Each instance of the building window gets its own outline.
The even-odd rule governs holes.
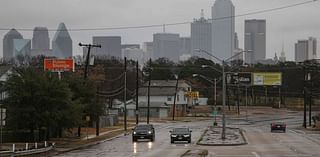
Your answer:
[[[172,97],[170,96],[168,96],[167,99],[167,101],[172,101]]]
[[[179,101],[180,97],[179,99],[179,95],[177,95],[177,101]]]
[[[186,101],[186,95],[184,95],[184,101]]]

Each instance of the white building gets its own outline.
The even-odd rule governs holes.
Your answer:
[[[175,88],[176,84],[176,80],[153,80],[151,81],[150,90],[150,104],[154,103],[159,104],[164,104],[168,105],[171,109],[170,108],[171,115],[172,113],[172,107],[174,103]],[[181,79],[178,84],[177,94],[176,99],[176,115],[179,116],[185,115],[187,111],[187,107],[191,105],[192,101],[190,103],[190,99],[186,96],[186,92],[191,90],[191,86]],[[145,83],[143,88],[139,88],[139,104],[142,103],[147,103],[148,97],[148,83],[149,82]]]
[[[234,44],[235,22],[235,8],[231,0],[216,0],[212,8],[212,51],[213,55],[221,59],[226,59],[232,56],[234,52]]]

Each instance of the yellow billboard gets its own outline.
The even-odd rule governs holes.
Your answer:
[[[195,98],[199,98],[199,92],[197,91],[190,91],[186,92],[186,94],[187,97]]]
[[[253,85],[272,86],[278,86],[282,85],[282,73],[278,72],[256,72],[258,73],[253,73]]]

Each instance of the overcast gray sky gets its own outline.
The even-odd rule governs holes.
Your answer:
[[[204,9],[206,18],[211,18],[211,10],[214,0],[0,0],[0,28],[28,28],[32,29],[36,26],[45,26],[51,29],[57,29],[59,23],[64,22],[68,28],[86,28],[109,27],[132,26],[171,23],[191,21],[200,16],[200,10]],[[266,19],[267,23],[267,58],[273,57],[275,52],[280,53],[283,41],[287,58],[290,60],[294,60],[294,43],[299,39],[305,39],[311,36],[320,39],[320,2],[313,3],[282,10],[243,17],[236,18],[236,31],[238,34],[241,48],[243,48],[244,32],[244,19]],[[145,41],[152,41],[152,33],[162,32],[162,28],[143,28],[145,29],[115,30],[70,32],[73,42],[74,54],[82,54],[82,49],[76,45],[80,42],[92,42],[92,36],[103,35],[118,35],[122,37],[122,44],[141,44]],[[236,15],[254,11],[284,6],[310,0],[233,0],[236,11]],[[190,25],[180,25],[176,26],[166,26],[166,32],[175,33],[180,33],[181,36],[190,36]],[[32,31],[20,31],[24,38],[28,39],[32,39]],[[1,30],[0,33],[1,40],[6,32]],[[55,32],[50,32],[50,39],[52,39]],[[1,41],[0,47],[1,51],[3,46]]]

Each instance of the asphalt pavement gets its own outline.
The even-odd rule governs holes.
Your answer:
[[[242,128],[245,132],[245,136],[247,140],[248,144],[239,146],[204,146],[196,145],[197,140],[200,138],[204,130],[210,125],[212,125],[212,120],[187,122],[165,123],[155,123],[156,133],[156,140],[153,142],[145,141],[133,143],[131,135],[125,136],[121,136],[112,140],[93,146],[87,148],[58,155],[58,157],[93,157],[91,156],[100,157],[178,157],[188,150],[201,149],[208,150],[210,157],[320,157],[320,141],[319,134],[312,132],[305,132],[304,130],[298,129],[302,124],[302,116],[301,112],[293,112],[282,109],[261,108],[250,111],[248,116],[229,116],[227,120],[227,126]],[[193,130],[192,135],[192,140],[191,144],[185,143],[179,143],[171,144],[170,142],[169,131],[174,127],[180,127],[185,126],[189,127]],[[287,125],[287,133],[270,133],[270,123],[275,121],[284,121]],[[218,117],[218,123],[221,124],[221,119]]]

